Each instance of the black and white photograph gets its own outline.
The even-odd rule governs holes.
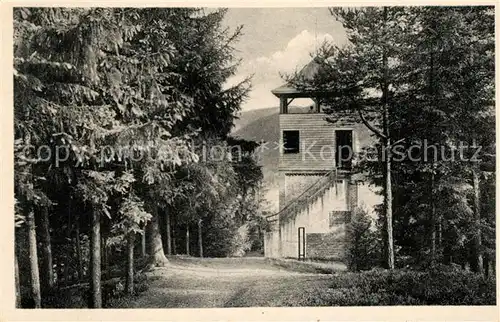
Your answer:
[[[13,189],[12,212],[2,214],[13,231],[12,279],[16,309],[124,309],[338,307],[421,306],[496,306],[496,195],[495,6],[360,6],[262,7],[143,7],[139,2],[134,6],[14,6],[11,11],[13,22],[13,107],[13,137]]]

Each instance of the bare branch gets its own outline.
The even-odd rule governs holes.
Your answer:
[[[391,148],[392,147],[406,140],[406,138],[403,138],[391,144]]]
[[[379,137],[383,139],[387,139],[387,136],[382,133],[378,130],[371,124],[369,122],[364,116],[358,104],[357,104],[353,101],[354,104],[357,111],[358,111],[358,115],[359,115],[364,125]]]

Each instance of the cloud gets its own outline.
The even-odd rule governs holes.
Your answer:
[[[307,30],[304,30],[288,42],[287,46],[284,50],[275,52],[269,57],[258,57],[256,62],[270,68],[268,71],[274,71],[288,73],[293,72],[296,68],[300,68],[309,62],[311,58],[310,54],[314,52],[321,43],[325,41],[333,42],[333,37],[328,34],[315,35]]]
[[[284,48],[267,56],[263,56],[243,62],[236,75],[228,80],[226,86],[234,85],[246,77],[253,74],[252,85],[252,90],[246,103],[243,104],[243,110],[249,110],[274,106],[278,106],[278,100],[270,91],[275,88],[281,86],[284,82],[279,74],[289,74],[299,70],[311,60],[311,55],[324,41],[333,42],[334,38],[329,34],[315,34],[307,30],[303,30],[288,42]]]

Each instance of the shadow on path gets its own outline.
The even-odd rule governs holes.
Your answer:
[[[318,288],[326,288],[331,276],[326,274],[300,273],[284,269],[271,264],[261,258],[237,258],[209,259],[171,258],[169,266],[156,269],[148,274],[149,289],[136,297],[131,305],[127,303],[127,307],[140,308],[177,308],[240,307],[265,306],[299,306],[310,296],[315,294]]]

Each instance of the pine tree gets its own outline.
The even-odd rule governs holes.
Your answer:
[[[308,80],[295,75],[289,80],[304,90],[320,93],[321,103],[326,106],[325,112],[329,114],[345,111],[354,111],[358,114],[354,119],[363,123],[373,134],[379,143],[381,161],[376,171],[383,175],[385,254],[385,264],[389,269],[394,269],[393,207],[392,179],[393,175],[392,148],[403,139],[396,133],[391,130],[399,120],[394,116],[396,109],[401,108],[396,103],[397,87],[400,50],[399,45],[407,22],[400,8],[385,7],[381,8],[330,9],[331,14],[340,21],[346,30],[350,44],[342,48],[327,43],[318,52],[315,59],[322,67],[317,76]]]
[[[405,85],[409,92],[401,98],[409,107],[402,116],[401,129],[413,128],[415,132],[410,133],[408,142],[418,144],[425,140],[430,145],[435,144],[443,151],[449,151],[463,141],[469,146],[475,142],[485,148],[479,157],[483,157],[485,151],[491,150],[493,133],[492,128],[493,116],[491,107],[493,98],[493,60],[492,56],[493,40],[493,24],[491,18],[491,8],[485,7],[456,8],[450,7],[422,7],[408,10],[407,15],[413,17],[416,26],[406,39],[405,45],[410,49],[404,57]],[[429,160],[422,162],[412,169],[420,176],[424,187],[430,186],[427,194],[421,194],[425,199],[415,199],[431,214],[428,226],[431,258],[434,262],[442,257],[443,248],[446,244],[446,258],[451,253],[450,246],[455,247],[461,243],[456,240],[442,240],[448,236],[466,236],[470,234],[465,227],[460,228],[454,223],[469,222],[478,231],[480,224],[478,220],[474,223],[469,221],[473,215],[478,216],[480,207],[478,196],[479,181],[478,174],[480,165],[461,160],[449,160],[442,154],[431,155]],[[465,156],[468,160],[473,154],[470,148]],[[469,195],[473,201],[468,203]]]
[[[480,156],[491,158],[494,153],[492,148],[493,100],[493,30],[491,7],[402,7],[387,8],[331,9],[334,16],[342,22],[351,43],[346,47],[340,48],[327,44],[320,49],[315,59],[322,66],[315,79],[301,79],[295,74],[289,79],[303,89],[319,95],[323,104],[331,107],[325,111],[337,118],[345,111],[357,111],[359,121],[364,123],[376,136],[382,163],[360,162],[359,169],[368,174],[368,178],[384,187],[384,232],[387,266],[393,267],[391,223],[396,227],[394,237],[401,247],[402,254],[413,256],[417,262],[425,262],[429,257],[432,264],[454,252],[464,253],[467,244],[474,239],[475,249],[480,249],[478,189],[477,171],[482,165],[447,160],[441,152],[453,150],[461,142],[475,142],[485,148]],[[401,159],[401,150],[406,151],[412,146],[421,147]],[[390,204],[394,205],[394,217],[392,221]],[[476,227],[473,233],[468,227]],[[432,148],[426,152],[426,145]],[[434,153],[433,144],[438,148]]]
[[[109,247],[126,247],[129,261],[125,272],[128,292],[133,293],[134,261],[133,245],[137,234],[145,235],[146,221],[152,229],[151,264],[164,265],[166,261],[158,223],[160,210],[176,204],[185,189],[176,177],[184,165],[198,162],[198,156],[192,152],[192,139],[201,135],[216,136],[223,143],[226,139],[237,111],[248,90],[248,80],[226,90],[224,83],[235,71],[232,43],[238,38],[240,28],[233,34],[221,27],[224,9],[207,14],[199,8],[17,8],[15,12],[15,73],[15,144],[17,217],[32,226],[34,217],[53,227],[53,237],[43,229],[43,242],[50,245],[50,238],[62,235],[70,241],[75,227],[78,276],[82,277],[87,261],[81,254],[81,234],[90,238],[90,302],[92,307],[102,307],[101,274],[101,260],[107,268]],[[41,300],[37,269],[36,236],[30,228],[32,257],[33,297],[39,307]],[[70,265],[72,244],[64,246],[65,283],[73,276]],[[24,153],[31,146],[36,149],[47,146],[51,157],[45,158]],[[60,266],[61,256],[58,249],[55,266]],[[50,263],[49,252],[44,252],[44,263]],[[48,209],[53,212],[46,222]]]

